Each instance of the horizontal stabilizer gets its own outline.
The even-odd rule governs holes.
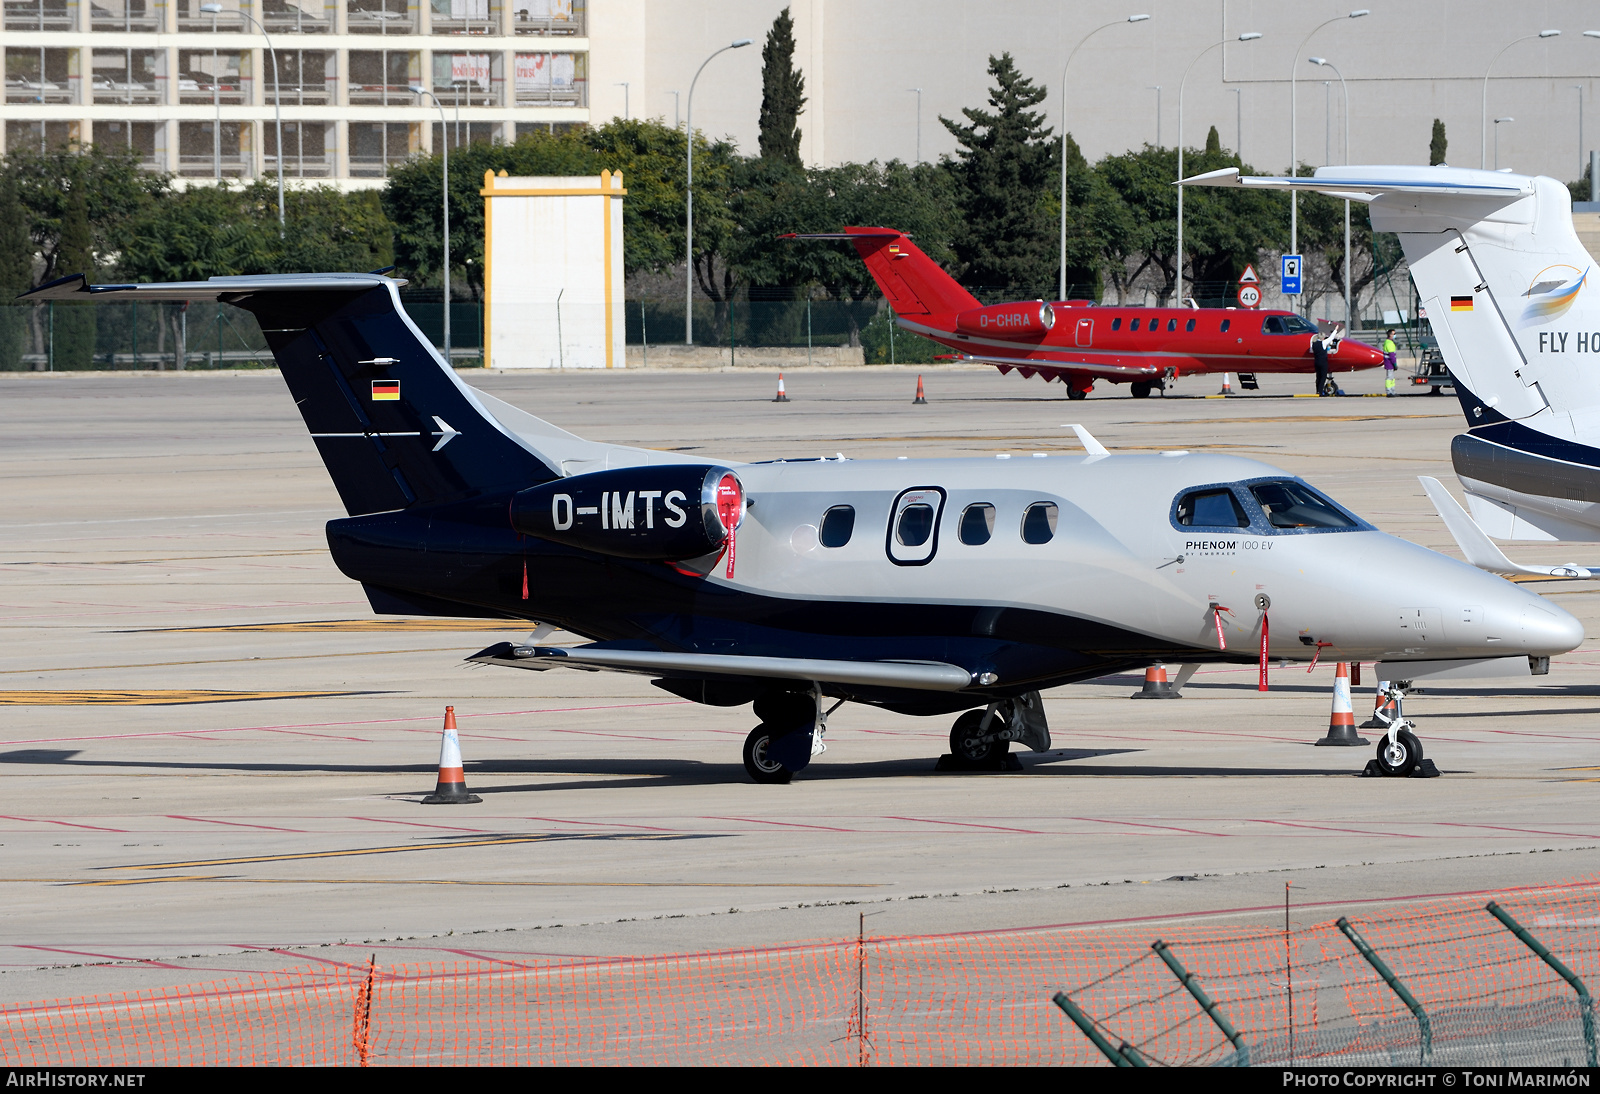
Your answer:
[[[755,677],[931,691],[958,692],[974,683],[971,672],[949,663],[910,661],[855,661],[686,653],[607,648],[601,645],[562,647],[520,645],[504,642],[488,648],[466,659],[474,662],[537,670],[560,666],[690,678],[724,676]]]
[[[1520,198],[1534,192],[1527,179],[1484,171],[1451,173],[1468,177],[1444,180],[1416,176],[1419,169],[1402,167],[1391,170],[1364,168],[1361,175],[1344,175],[1336,169],[1322,169],[1317,175],[1300,177],[1243,176],[1237,168],[1228,168],[1185,178],[1179,185],[1306,191],[1336,195],[1354,200],[1368,200],[1385,193],[1403,193],[1481,197]]]
[[[1483,570],[1504,575],[1529,576],[1584,580],[1600,577],[1600,569],[1567,564],[1553,567],[1529,567],[1512,562],[1488,536],[1437,479],[1427,476],[1419,476],[1419,481],[1469,563]]]
[[[311,291],[322,292],[359,292],[390,283],[402,284],[406,282],[374,274],[317,273],[311,274],[221,276],[202,281],[141,284],[112,284],[88,285],[83,274],[75,274],[55,280],[20,296],[18,300],[81,300],[88,296],[99,297],[109,293],[126,302],[157,301],[227,300],[231,297],[258,292]]]

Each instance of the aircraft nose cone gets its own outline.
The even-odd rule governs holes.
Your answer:
[[[1530,595],[1530,602],[1523,604],[1521,615],[1523,646],[1529,653],[1548,656],[1567,652],[1582,644],[1586,637],[1583,624],[1568,612],[1539,597]]]

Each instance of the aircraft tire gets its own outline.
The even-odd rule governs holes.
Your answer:
[[[985,711],[980,709],[966,712],[957,719],[950,733],[950,753],[963,763],[975,765],[989,764],[1001,761],[1009,750],[1009,741],[999,740],[983,743],[974,740],[982,723]]]
[[[1088,390],[1068,387],[1068,396],[1069,400],[1077,401],[1085,399],[1088,394]]]
[[[1148,382],[1134,382],[1130,384],[1130,393],[1132,397],[1138,399],[1147,398],[1152,391],[1153,385]]]
[[[1423,751],[1419,740],[1410,730],[1402,729],[1396,735],[1395,744],[1391,747],[1386,734],[1378,743],[1376,763],[1384,775],[1391,777],[1407,777],[1411,775],[1423,758]]]
[[[768,756],[770,746],[777,736],[769,724],[763,722],[748,733],[743,746],[743,760],[746,771],[755,783],[777,785],[789,783],[793,777],[793,772]]]

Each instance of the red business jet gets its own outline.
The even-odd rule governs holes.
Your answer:
[[[1256,373],[1314,373],[1313,340],[1331,331],[1329,370],[1350,371],[1382,365],[1382,353],[1360,342],[1342,340],[1342,328],[1327,324],[1324,330],[1293,312],[1239,309],[1100,306],[1091,301],[1032,301],[983,306],[899,231],[873,227],[847,227],[840,233],[797,235],[784,238],[851,240],[896,314],[899,326],[956,350],[964,359],[994,364],[1003,374],[1015,369],[1025,377],[1038,375],[1067,384],[1070,399],[1085,399],[1097,379],[1129,384],[1133,397],[1142,399],[1183,374],[1239,372],[1242,386],[1253,387]]]

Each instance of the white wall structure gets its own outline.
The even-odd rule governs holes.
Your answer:
[[[623,249],[623,180],[621,172],[602,171],[598,177],[516,177],[486,172],[481,194],[485,197],[485,366],[495,368],[624,368],[625,315]]]

